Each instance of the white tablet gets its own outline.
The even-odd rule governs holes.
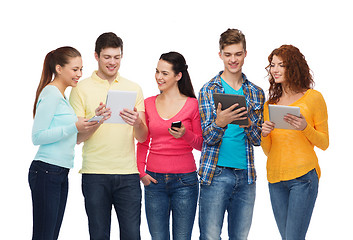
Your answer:
[[[115,123],[126,124],[126,122],[120,117],[120,113],[124,108],[133,110],[135,105],[137,94],[137,92],[131,91],[130,91],[109,90],[107,96],[106,102],[106,106],[110,108],[111,112],[111,117],[104,122],[107,123]]]
[[[269,115],[270,121],[275,123],[275,128],[284,129],[289,129],[294,130],[294,126],[293,128],[288,122],[284,121],[284,115],[285,117],[288,113],[299,117],[300,115],[300,108],[298,107],[289,106],[279,105],[273,105],[269,104]]]

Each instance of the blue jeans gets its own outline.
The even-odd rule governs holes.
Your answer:
[[[113,205],[119,221],[120,239],[125,240],[140,240],[141,206],[141,191],[139,175],[135,174],[122,175],[118,174],[82,174],[82,189],[85,201],[86,212],[88,217],[90,238],[92,240],[110,240],[111,216],[112,207]]]
[[[317,196],[318,192],[318,177],[314,168],[313,170],[302,176],[292,180],[279,182],[273,184],[269,183],[269,189],[272,207],[279,231],[283,240],[304,240],[310,221]]]
[[[28,179],[31,191],[33,210],[33,231],[32,240],[56,240],[58,237],[66,205],[68,193],[68,177],[69,169],[35,160],[32,162],[29,170]]]
[[[221,167],[216,167],[215,174],[210,185],[201,185],[200,191],[199,208],[199,216],[200,240],[219,240],[221,233],[225,211],[228,211],[228,235],[230,240],[246,240],[249,232],[252,221],[253,211],[256,192],[256,184],[248,184],[248,177],[247,170],[238,170]]]
[[[170,239],[169,226],[170,212],[172,212],[172,226],[173,240],[184,240],[191,239],[192,230],[196,212],[198,196],[198,180],[196,172],[181,174],[163,174],[146,171],[146,173],[158,181],[157,185],[153,183],[145,187],[145,208],[149,230],[153,240],[166,240]]]

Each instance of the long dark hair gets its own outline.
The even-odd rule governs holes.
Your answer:
[[[53,77],[57,74],[55,69],[56,65],[59,65],[63,67],[65,65],[69,63],[70,58],[81,57],[81,55],[79,51],[72,47],[66,46],[65,47],[61,47],[48,53],[45,58],[43,65],[43,68],[41,77],[36,93],[35,102],[34,100],[33,116],[34,118],[36,111],[36,107],[39,96],[44,87],[45,87],[52,81]]]
[[[162,60],[166,61],[171,64],[172,64],[172,69],[175,74],[178,74],[179,72],[183,73],[181,78],[178,82],[178,86],[180,93],[188,97],[196,98],[192,84],[188,71],[188,64],[187,66],[184,56],[177,52],[168,52],[170,53],[165,53],[160,56],[160,60]]]
[[[298,48],[292,45],[282,45],[281,47],[274,49],[268,57],[269,64],[266,68],[268,72],[270,86],[269,91],[269,103],[273,104],[278,102],[283,93],[282,83],[276,83],[272,76],[270,72],[271,68],[271,64],[273,56],[277,56],[281,58],[283,62],[285,69],[284,77],[291,91],[298,93],[313,88],[314,82],[311,72],[304,55],[300,51]]]

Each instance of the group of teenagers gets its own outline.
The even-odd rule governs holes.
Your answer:
[[[321,93],[313,89],[314,82],[304,55],[293,45],[284,45],[272,51],[268,58],[269,97],[266,103],[264,91],[248,80],[242,69],[247,54],[245,36],[239,29],[228,29],[219,36],[219,56],[225,68],[203,86],[196,98],[184,56],[177,52],[163,53],[157,63],[155,78],[160,94],[145,99],[139,85],[121,76],[118,72],[123,54],[123,41],[113,32],[102,33],[96,41],[95,56],[99,68],[88,78],[78,82],[82,74],[82,60],[79,51],[71,47],[61,47],[48,53],[45,57],[41,79],[36,94],[33,113],[32,141],[39,149],[29,169],[29,183],[32,195],[33,215],[33,239],[57,239],[64,214],[68,193],[68,172],[73,166],[75,145],[83,142],[82,155],[82,189],[88,221],[90,240],[110,240],[111,214],[113,205],[119,222],[120,239],[140,240],[141,207],[142,195],[140,180],[144,186],[145,211],[151,239],[158,240],[176,239],[186,240],[191,238],[197,208],[199,204],[198,220],[201,240],[220,239],[224,218],[227,211],[229,240],[247,240],[252,220],[256,191],[256,177],[253,146],[261,146],[267,158],[267,175],[272,208],[281,237],[287,240],[301,240],[305,238],[317,196],[320,169],[314,147],[325,150],[329,144],[327,107]],[[113,114],[105,102],[109,90],[134,91],[137,95],[134,109],[124,109],[118,113],[126,124],[104,123]],[[283,118],[296,130],[279,129],[269,119],[268,104],[300,106],[300,117],[288,114]],[[238,107],[238,102],[224,110],[220,103],[215,107],[213,93],[245,95],[246,107]],[[201,150],[199,170],[196,166],[192,150]],[[230,123],[248,118],[248,125],[241,126]],[[73,87],[68,99],[64,93],[69,86]],[[93,116],[102,116],[101,120],[89,121]],[[172,127],[172,122],[182,121],[180,126]]]

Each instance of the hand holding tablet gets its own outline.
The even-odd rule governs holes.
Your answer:
[[[241,95],[230,94],[218,93],[214,93],[213,95],[215,107],[218,111],[218,104],[221,103],[221,110],[228,116],[225,116],[229,119],[235,119],[232,121],[228,123],[232,124],[236,124],[241,126],[245,126],[249,125],[248,117],[247,116],[247,112],[246,101],[245,96]],[[218,112],[217,115],[219,114]]]
[[[120,112],[124,109],[129,109],[133,111],[134,109],[135,104],[136,100],[137,92],[127,91],[109,90],[107,97],[106,104],[107,108],[111,108],[111,117],[104,122],[107,123],[116,123],[127,124],[120,115]]]
[[[270,121],[274,123],[276,125],[273,127],[280,129],[301,130],[303,131],[301,121],[297,119],[303,117],[300,113],[300,108],[298,107],[279,105],[273,105],[269,104],[269,117]]]

